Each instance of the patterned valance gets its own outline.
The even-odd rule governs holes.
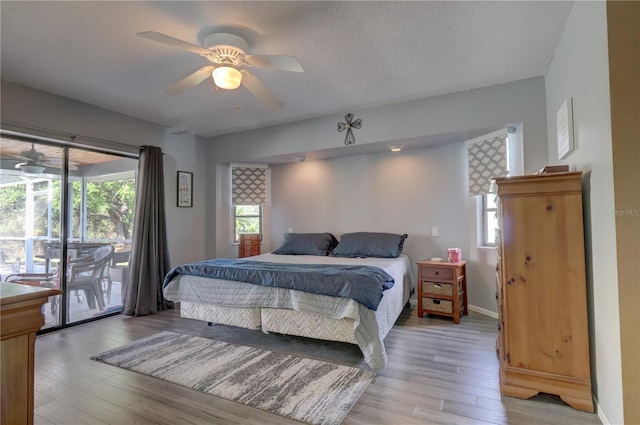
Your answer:
[[[232,166],[232,205],[262,205],[266,204],[267,198],[267,168],[263,167],[241,166]]]
[[[493,133],[486,138],[480,138],[471,140],[466,142],[468,153],[469,193],[470,196],[486,194],[490,193],[490,189],[491,181],[493,177],[508,175],[507,143],[507,132],[505,128],[505,132]]]

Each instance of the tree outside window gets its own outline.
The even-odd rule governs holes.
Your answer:
[[[497,243],[496,238],[496,230],[498,229],[497,212],[497,207],[495,199],[495,194],[488,194],[482,195],[482,205],[483,227],[483,246],[496,246]]]
[[[262,233],[262,205],[236,205],[234,208],[234,226],[235,242],[239,242],[239,234],[244,233]]]

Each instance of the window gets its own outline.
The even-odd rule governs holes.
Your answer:
[[[498,228],[496,199],[491,189],[493,177],[509,175],[509,137],[510,131],[505,128],[497,131],[465,142],[468,154],[469,188],[469,196],[477,196],[477,241],[479,246],[492,247],[496,246],[496,233]]]
[[[239,233],[258,233],[262,234],[262,205],[237,205],[233,207],[234,209],[234,242],[239,242]]]
[[[481,195],[482,209],[482,246],[496,246],[497,243],[496,238],[496,230],[498,229],[497,212],[497,207],[495,198],[495,194],[487,194]]]
[[[264,207],[267,203],[268,195],[269,169],[264,165],[238,164],[231,164],[231,204],[233,219],[233,242],[238,244],[239,238],[239,234],[246,233],[263,234]]]

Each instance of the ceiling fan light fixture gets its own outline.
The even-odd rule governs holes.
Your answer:
[[[20,168],[24,173],[31,174],[41,174],[45,171],[45,167],[41,165],[29,165],[25,164],[20,166]]]
[[[237,89],[240,85],[242,80],[242,74],[236,67],[225,65],[215,68],[212,73],[213,80],[217,87],[224,89],[229,90]]]

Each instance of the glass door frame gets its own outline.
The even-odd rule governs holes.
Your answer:
[[[70,177],[69,166],[70,160],[69,149],[76,149],[91,152],[138,160],[140,155],[122,151],[116,151],[112,148],[102,149],[98,147],[66,142],[62,140],[44,138],[0,129],[0,134],[2,138],[30,144],[43,145],[61,149],[60,186],[60,217],[58,241],[54,241],[51,229],[56,225],[52,223],[51,210],[51,199],[48,199],[47,222],[47,240],[60,244],[60,255],[58,259],[58,270],[67,270],[69,262],[69,240],[73,238],[72,230],[73,216],[72,195],[70,185]],[[70,322],[69,317],[69,304],[65,301],[71,297],[67,296],[68,278],[67,273],[58,273],[59,285],[63,295],[58,296],[58,307],[56,325],[42,329],[39,333],[45,333],[111,316],[120,313],[119,311]],[[86,190],[87,180],[91,176],[81,176],[82,186],[82,203],[81,214],[83,214],[80,231],[86,230],[86,201],[87,194]],[[33,214],[33,202],[35,195],[32,191],[25,202],[31,202],[31,214]],[[26,240],[27,234],[23,232],[23,239],[25,239],[25,250],[30,243]],[[137,181],[137,166],[134,172],[134,177]],[[39,238],[32,234],[32,241]],[[82,241],[86,236],[83,231]]]

